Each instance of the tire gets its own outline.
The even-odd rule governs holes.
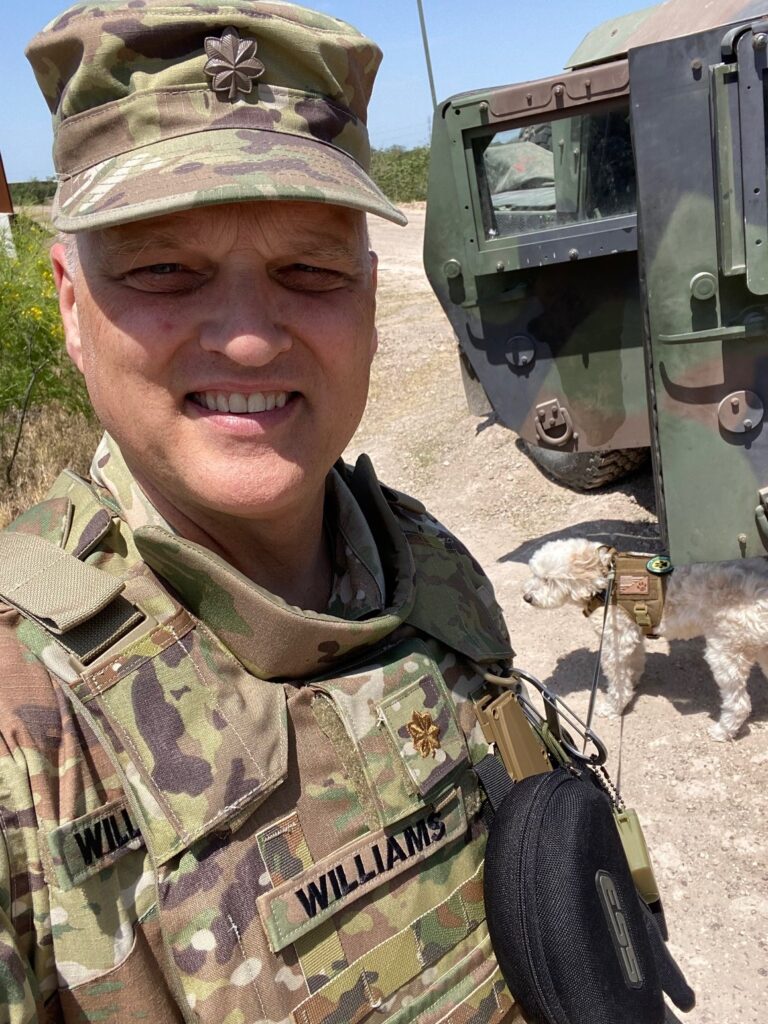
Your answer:
[[[575,490],[592,490],[609,485],[629,475],[644,465],[650,456],[648,447],[588,452],[564,452],[538,447],[525,443],[524,450],[534,463],[557,482]]]

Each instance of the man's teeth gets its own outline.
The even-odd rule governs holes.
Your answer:
[[[282,408],[286,403],[289,395],[285,392],[254,393],[247,395],[240,393],[204,392],[192,395],[196,402],[210,410],[226,413],[255,413],[269,411],[275,408]]]

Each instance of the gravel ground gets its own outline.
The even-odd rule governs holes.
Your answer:
[[[407,209],[411,224],[404,230],[371,217],[372,244],[379,254],[379,352],[376,359],[368,411],[346,455],[351,459],[364,450],[371,455],[383,480],[418,497],[469,546],[490,575],[509,624],[518,666],[534,674],[585,715],[598,641],[593,629],[574,608],[547,612],[530,608],[520,600],[527,559],[541,542],[565,534],[606,535],[623,548],[652,549],[656,533],[652,479],[647,472],[605,492],[578,495],[551,482],[520,452],[513,434],[467,413],[452,332],[425,278],[421,262],[424,210],[418,203]],[[763,1024],[768,991],[768,818],[764,793],[768,764],[768,683],[757,669],[749,680],[754,713],[736,741],[720,745],[707,737],[707,727],[717,716],[720,703],[715,683],[702,658],[702,641],[672,642],[654,641],[637,696],[624,718],[621,780],[623,797],[641,816],[665,904],[672,949],[697,993],[697,1007],[683,1019],[693,1024]],[[598,719],[595,727],[612,753],[607,766],[617,775],[619,723]]]

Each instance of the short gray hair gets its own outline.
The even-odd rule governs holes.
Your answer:
[[[70,275],[74,275],[79,267],[79,257],[77,241],[77,234],[69,232],[59,232],[57,236],[56,241],[63,245],[65,252],[65,264]]]

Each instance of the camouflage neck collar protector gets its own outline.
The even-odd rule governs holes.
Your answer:
[[[263,678],[296,677],[310,674],[360,645],[365,646],[385,636],[399,625],[412,609],[414,570],[410,547],[381,492],[369,459],[363,455],[352,473],[340,462],[332,471],[328,499],[334,502],[344,530],[360,544],[369,543],[371,551],[358,550],[355,556],[376,578],[378,590],[390,600],[390,607],[361,621],[294,608],[253,582],[208,549],[180,537],[162,517],[136,483],[115,440],[105,433],[94,455],[90,473],[100,500],[128,526],[140,557],[175,588],[185,606],[209,626],[248,669]],[[258,639],[254,636],[253,623],[259,623]]]
[[[408,618],[415,602],[414,563],[408,543],[382,493],[369,459],[362,455],[346,482],[359,503],[377,541],[387,584],[388,607],[380,614],[364,621],[351,621],[293,607],[257,585],[209,550],[154,524],[137,528],[132,538],[143,560],[174,588],[185,607],[206,624],[247,670],[262,679],[300,679],[328,672],[336,662],[387,637]]]

